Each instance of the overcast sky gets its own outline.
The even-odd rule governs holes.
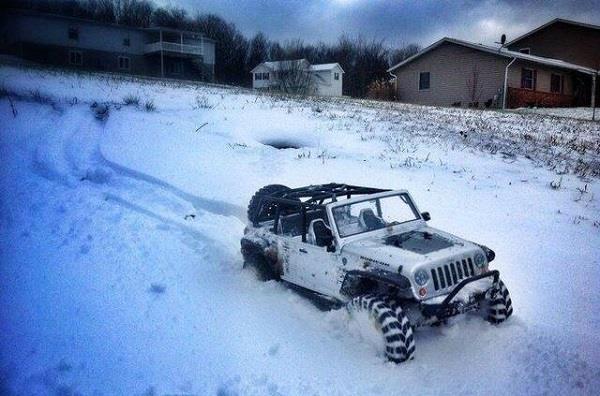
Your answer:
[[[488,44],[498,41],[501,34],[506,33],[509,40],[556,17],[566,18],[600,25],[600,0],[519,1],[515,0],[443,1],[421,0],[220,0],[154,0],[158,4],[179,6],[188,10],[193,16],[197,11],[215,13],[232,22],[249,38],[260,30],[270,38],[282,41],[299,37],[308,42],[333,42],[344,32],[352,35],[361,34],[368,38],[384,39],[388,45],[399,45],[414,42],[425,46],[444,36],[448,36]]]

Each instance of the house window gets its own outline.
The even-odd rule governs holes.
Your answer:
[[[523,68],[521,74],[521,88],[525,89],[534,90],[536,89],[536,80],[537,74],[536,70],[531,69]]]
[[[563,93],[564,85],[564,76],[559,74],[556,74],[552,73],[551,76],[550,92],[555,93],[561,94]]]
[[[70,52],[69,50],[69,63],[72,65],[82,65],[82,52],[80,51],[71,50]]]
[[[124,70],[129,70],[130,68],[130,59],[129,57],[119,56],[118,61],[119,65],[119,69]]]
[[[269,80],[269,73],[255,73],[255,80]]]
[[[68,38],[72,40],[78,40],[79,38],[79,29],[74,27],[68,29]]]
[[[525,54],[530,54],[530,48],[523,48],[519,49],[519,52]]]
[[[428,90],[430,87],[430,72],[420,72],[419,77],[419,90]]]
[[[123,41],[123,46],[125,46],[129,47],[130,45],[130,38],[128,37],[126,38],[124,38]]]
[[[338,74],[340,73],[334,73],[334,80],[339,80],[340,75]]]

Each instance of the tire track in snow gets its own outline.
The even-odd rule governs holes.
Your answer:
[[[207,223],[215,223],[214,219],[204,222],[185,222],[185,215],[191,215],[197,221],[208,215],[220,217],[226,222],[236,219],[232,227],[245,225],[245,212],[244,208],[222,201],[206,199],[186,192],[165,181],[123,166],[109,160],[102,154],[100,145],[102,136],[105,131],[103,122],[96,120],[91,112],[82,110],[80,106],[74,106],[61,115],[59,124],[55,124],[53,129],[48,125],[43,129],[41,138],[34,151],[33,168],[37,174],[49,180],[63,184],[76,189],[79,183],[88,182],[99,189],[104,195],[106,200],[165,224],[172,226],[209,246],[214,255],[222,260],[226,257],[230,259],[237,258],[237,252],[232,252],[226,239],[218,240],[208,235],[214,235],[214,229],[207,227]]]

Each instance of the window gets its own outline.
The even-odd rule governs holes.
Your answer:
[[[550,92],[555,93],[561,94],[563,93],[564,85],[564,76],[559,74],[556,74],[552,73],[551,76]]]
[[[123,41],[123,46],[125,46],[129,47],[130,45],[130,38],[128,37],[126,38],[124,38]]]
[[[430,72],[420,72],[419,77],[419,90],[428,90],[430,87]]]
[[[255,80],[269,80],[269,73],[255,73]]]
[[[536,83],[537,71],[532,69],[523,68],[521,74],[521,88],[525,89],[534,90],[536,89]]]
[[[129,70],[130,68],[130,59],[129,57],[119,56],[118,61],[119,65],[119,69],[124,70]]]
[[[519,49],[519,52],[525,54],[530,54],[530,48],[523,48]]]
[[[340,237],[346,237],[362,233],[390,227],[411,221],[418,220],[420,216],[411,200],[405,193],[401,194],[360,201],[355,203],[338,206],[333,208],[332,212]]]
[[[71,50],[70,52],[69,50],[69,63],[72,65],[82,65],[82,52],[80,51]]]
[[[73,28],[69,28],[68,33],[68,38],[72,40],[78,40],[79,38],[79,29],[75,27],[71,27]]]
[[[340,75],[338,74],[340,73],[334,73],[334,80],[339,80]]]

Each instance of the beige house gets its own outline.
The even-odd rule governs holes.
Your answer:
[[[398,101],[429,105],[473,107],[515,107],[538,106],[556,107],[580,105],[589,105],[594,98],[592,94],[592,86],[598,73],[597,68],[574,63],[567,60],[540,56],[535,53],[534,35],[511,42],[518,47],[528,38],[531,49],[516,51],[502,47],[492,47],[450,38],[443,38],[411,57],[390,68],[388,71],[394,78]],[[600,45],[595,47],[583,47],[577,60],[594,59],[600,52]],[[541,42],[559,40],[548,34],[548,38],[537,39]],[[538,35],[545,29],[540,29]]]

